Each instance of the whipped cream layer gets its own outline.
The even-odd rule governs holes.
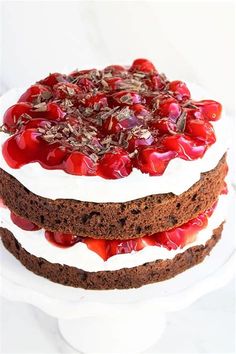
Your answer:
[[[183,247],[185,248],[170,251],[163,247],[155,246],[148,246],[137,252],[134,251],[128,254],[120,254],[110,257],[106,262],[96,253],[88,249],[85,243],[80,242],[69,248],[60,248],[47,241],[44,235],[44,230],[34,231],[25,231],[15,225],[10,218],[10,211],[5,208],[1,208],[0,217],[0,226],[6,228],[13,233],[14,236],[25,250],[38,257],[41,257],[52,263],[58,263],[64,265],[72,266],[89,272],[106,271],[112,271],[124,268],[130,268],[141,265],[145,263],[155,261],[159,259],[172,259],[179,253],[185,252],[188,248],[199,245],[203,245],[211,238],[214,229],[216,229],[225,219],[227,212],[228,200],[227,196],[223,195],[219,198],[217,206],[212,215],[208,220],[208,226],[197,234],[196,241]]]
[[[216,167],[217,164],[227,149],[228,143],[227,123],[223,114],[221,118],[218,122],[212,122],[216,133],[216,142],[208,149],[203,157],[192,161],[188,161],[178,158],[171,160],[162,176],[151,176],[144,174],[139,170],[133,169],[132,173],[127,177],[115,180],[107,180],[97,176],[90,177],[70,175],[61,170],[48,170],[41,167],[39,163],[34,163],[28,164],[18,169],[14,169],[10,168],[0,152],[0,167],[14,177],[32,192],[40,196],[55,200],[56,199],[71,199],[90,202],[126,202],[154,194],[159,194],[172,192],[176,195],[179,195],[188,189],[200,179],[201,173],[209,171]],[[10,91],[1,98],[0,113],[1,120],[6,109],[11,105],[17,102],[20,95],[24,90],[15,90]],[[193,98],[199,100],[207,97],[205,93],[199,86],[188,84]],[[0,147],[10,137],[6,134],[0,133]]]

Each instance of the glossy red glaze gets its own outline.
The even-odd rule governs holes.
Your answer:
[[[98,168],[98,174],[104,178],[107,179],[113,179],[122,178],[127,176],[131,173],[132,167],[131,159],[129,157],[127,152],[122,149],[117,148],[117,149],[112,152],[106,153],[104,155],[101,159]]]
[[[51,98],[52,94],[51,90],[49,87],[39,84],[35,84],[28,88],[21,96],[18,101],[19,102],[23,102],[38,103],[46,101]]]

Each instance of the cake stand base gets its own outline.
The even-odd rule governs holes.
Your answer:
[[[63,338],[75,349],[83,353],[111,353],[111,347],[112,349],[112,353],[139,353],[144,351],[154,344],[163,334],[166,324],[166,316],[163,312],[143,313],[138,311],[130,315],[121,314],[117,316],[103,317],[87,317],[78,319],[70,320],[59,319],[58,322],[59,329]]]

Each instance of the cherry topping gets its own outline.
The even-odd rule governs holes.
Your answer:
[[[187,120],[190,119],[200,119],[204,120],[204,118],[201,112],[198,108],[185,108],[186,116]]]
[[[159,135],[171,133],[176,132],[176,126],[175,122],[171,119],[167,118],[160,118],[155,120],[154,120],[149,123],[149,126],[154,130],[156,130]]]
[[[11,132],[15,132],[17,127],[17,123],[18,123],[20,117],[24,114],[29,114],[31,109],[31,104],[26,102],[20,102],[8,108],[3,117],[3,122],[7,129],[7,130]]]
[[[133,63],[129,70],[132,72],[139,72],[148,73],[157,72],[156,68],[155,67],[149,60],[145,59],[135,59]]]
[[[126,73],[127,71],[123,66],[117,65],[109,65],[111,66],[107,66],[104,70],[104,73],[107,74],[111,74],[111,76],[118,76]]]
[[[39,83],[43,85],[50,86],[51,88],[55,85],[60,82],[66,82],[66,76],[59,73],[51,73],[45,78],[39,81]]]
[[[62,121],[66,114],[66,113],[62,111],[62,110],[57,103],[51,102],[47,103],[42,103],[35,106],[30,110],[29,115],[34,118],[45,118],[49,120]]]
[[[132,169],[132,166],[131,161],[127,153],[123,149],[117,148],[117,149],[111,152],[105,153],[103,157],[101,159],[98,166],[98,175],[99,175],[104,178],[109,179],[113,179],[122,178],[127,176],[131,173]]]
[[[115,116],[108,117],[103,123],[101,129],[103,133],[108,134],[114,134],[119,132],[125,130],[133,128],[139,124],[139,119],[134,115],[133,111],[129,110],[129,108],[125,108],[122,110],[117,112]]]
[[[54,244],[59,247],[64,248],[70,247],[72,246],[81,240],[81,238],[75,235],[64,233],[59,232],[55,232],[45,231],[45,236],[48,241]]]
[[[52,122],[48,120],[41,118],[34,118],[36,119],[31,119],[25,122],[25,124],[23,125],[21,130],[31,129],[34,128],[44,128],[48,127],[52,125]]]
[[[151,91],[156,91],[161,90],[165,87],[165,83],[161,77],[157,74],[152,74],[154,75],[150,75],[149,78],[145,79],[144,81],[145,83]]]
[[[114,77],[106,79],[106,82],[109,89],[110,90],[114,91],[120,88],[121,88],[122,82],[123,84],[123,79],[119,77]]]
[[[46,101],[51,98],[52,94],[50,88],[40,84],[35,84],[28,88],[21,96],[18,101],[19,102],[25,102],[38,103]]]
[[[154,146],[149,147],[141,148],[138,155],[137,164],[139,168],[143,173],[147,173],[152,176],[158,176],[163,174],[170,160],[174,158],[177,154],[173,151],[165,151],[162,149],[161,149]]]
[[[82,92],[80,88],[75,84],[69,83],[67,82],[65,83],[61,82],[63,83],[59,83],[53,86],[54,98],[57,99],[64,99],[68,98],[68,99],[76,97],[76,96]]]
[[[45,164],[48,169],[51,167],[55,168],[57,166],[61,167],[61,166],[63,163],[68,154],[67,150],[65,147],[58,145],[60,144],[54,143],[56,144],[49,145],[48,152],[46,156]],[[43,161],[42,162],[43,164]]]
[[[190,99],[190,92],[185,83],[181,81],[176,80],[169,83],[168,87],[169,91],[171,91],[174,95],[178,101],[182,101],[188,99]]]
[[[17,138],[17,142],[18,148],[22,150],[26,150],[26,149],[31,152],[31,154],[39,149],[40,145],[40,141],[39,138],[41,135],[36,129],[30,128],[32,129],[27,129],[22,131],[18,136]]]
[[[12,136],[5,141],[2,147],[2,152],[5,159],[10,167],[15,169],[20,167],[29,161],[28,160],[21,152],[19,154],[18,144],[17,146],[17,141],[19,137],[19,134]]]
[[[178,156],[179,157],[185,160],[193,160],[199,158],[203,156],[206,150],[206,145],[202,142],[200,140],[194,139],[182,134],[175,134],[177,135],[167,136],[163,138],[163,145],[168,149],[173,152],[176,152]]]
[[[150,112],[144,105],[140,104],[135,104],[131,106],[130,105],[130,110],[132,110],[135,114],[137,118],[141,118],[150,117],[151,113]]]
[[[107,241],[104,239],[100,239],[84,238],[83,242],[85,243],[90,250],[94,251],[105,261],[109,258],[108,253],[108,248]]]
[[[35,231],[41,229],[37,225],[26,219],[22,217],[15,214],[16,213],[11,212],[10,215],[12,222],[20,228],[27,231]]]
[[[210,122],[205,122],[204,120],[194,119],[190,119],[192,120],[187,120],[185,131],[191,135],[199,139],[199,140],[203,140],[205,143],[210,145],[214,143],[216,140],[216,139],[213,127]]]
[[[177,100],[173,98],[167,98],[165,99],[164,99],[160,102],[159,107],[155,113],[157,116],[161,117],[165,117],[173,119],[176,119],[180,116],[181,112],[181,107]]]
[[[215,121],[219,120],[221,115],[222,109],[222,105],[218,102],[211,100],[203,100],[201,101],[197,101],[199,102],[194,101],[193,104],[198,107],[202,114],[204,118],[205,119],[211,121]]]
[[[154,140],[153,134],[146,132],[143,133],[137,134],[135,136],[135,134],[128,139],[128,145],[127,149],[129,152],[133,152],[136,149],[143,146],[148,146],[153,144]]]
[[[78,175],[82,176],[82,175],[86,176],[90,176],[95,174],[96,166],[95,164],[90,157],[80,152],[76,151],[73,151],[68,157],[65,162],[65,171],[70,174]]]
[[[88,92],[92,91],[95,87],[92,81],[86,78],[80,78],[79,80],[78,78],[77,84],[82,91],[84,92]]]
[[[35,129],[31,128],[14,135],[4,142],[2,149],[3,154],[8,163],[9,166],[13,168],[19,168],[25,164],[33,161],[37,160],[37,157],[41,150],[44,143],[40,138],[40,133]]]
[[[108,105],[107,100],[107,98],[105,94],[101,93],[98,93],[94,95],[88,95],[82,103],[84,103],[85,107],[91,108],[92,109],[96,111],[98,111],[102,108],[106,107]]]
[[[111,65],[102,70],[91,69],[71,72],[68,76],[58,73],[53,73],[29,88],[20,98],[18,103],[7,110],[4,116],[2,131],[15,134],[8,139],[3,146],[3,155],[10,167],[17,168],[29,163],[38,162],[46,169],[62,169],[69,173],[79,175],[99,175],[104,178],[120,178],[129,175],[133,167],[139,168],[143,172],[152,175],[158,175],[163,173],[170,159],[177,157],[188,160],[196,159],[202,157],[208,147],[215,142],[216,138],[210,120],[219,120],[222,108],[220,103],[211,100],[193,101],[185,83],[178,80],[170,82],[163,74],[159,74],[153,64],[146,59],[136,59],[129,69],[118,65]]]
[[[117,101],[115,102],[121,105],[132,105],[143,102],[142,101],[141,96],[135,92],[124,91],[120,91],[112,95],[113,100]]]

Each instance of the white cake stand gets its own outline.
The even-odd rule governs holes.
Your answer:
[[[74,348],[84,353],[140,353],[155,343],[161,336],[165,328],[167,312],[180,310],[187,307],[203,295],[226,285],[234,275],[235,265],[235,244],[234,240],[235,230],[234,224],[235,218],[233,206],[230,210],[229,220],[225,225],[222,238],[212,251],[210,256],[202,263],[170,280],[155,284],[145,286],[138,289],[102,291],[95,291],[72,288],[55,284],[28,271],[1,245],[1,294],[9,300],[25,302],[34,305],[48,314],[57,318],[60,331],[65,340]],[[232,199],[236,197],[232,195]]]

